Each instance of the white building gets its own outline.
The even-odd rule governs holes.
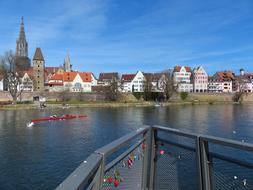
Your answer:
[[[121,80],[121,86],[122,92],[143,92],[144,90],[144,84],[146,80],[142,72],[140,71],[139,71],[135,74],[123,74]]]
[[[3,91],[4,89],[4,79],[1,75],[0,77],[0,91]]]
[[[235,76],[233,72],[229,71],[224,71],[222,72],[216,72],[214,76],[209,78],[209,82],[208,91],[211,92],[220,92],[229,93],[233,92],[233,83],[235,79]]]
[[[29,76],[29,75],[26,71],[22,77],[21,75],[20,81],[20,85],[18,87],[18,91],[27,91],[32,92],[33,90],[33,83],[32,76]]]
[[[208,75],[202,66],[200,66],[196,68],[193,71],[193,86],[194,92],[198,93],[198,92],[202,93],[200,92],[207,92],[208,90]]]
[[[191,80],[192,74],[191,69],[190,67],[180,66],[176,66],[175,68],[174,66],[173,77],[174,85],[178,92],[193,92],[193,88],[192,79]]]
[[[253,74],[251,73],[245,73],[244,69],[241,69],[240,71],[240,75],[235,77],[235,80],[233,84],[234,88],[233,86],[233,91],[237,92],[242,91],[248,93],[249,93],[253,92]]]
[[[223,82],[219,79],[217,79],[213,77],[209,77],[208,84],[208,91],[214,93],[223,92]]]
[[[98,85],[98,81],[94,74],[92,72],[91,74],[91,85],[93,86],[97,86]]]
[[[64,72],[64,74],[56,74],[52,76],[49,80],[47,84],[49,91],[61,91],[66,90],[72,92],[91,92],[92,81],[92,77],[91,73],[79,72]]]

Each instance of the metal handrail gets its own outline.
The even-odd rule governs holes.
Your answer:
[[[128,143],[128,142],[141,134],[143,134],[147,132],[149,130],[149,126],[142,126],[142,127],[124,136],[101,148],[94,152],[104,155],[106,157],[116,151],[123,146]]]
[[[97,150],[90,156],[62,183],[58,186],[56,190],[69,190],[84,189],[86,188],[94,190],[101,190],[105,172],[112,168],[126,157],[136,148],[144,142],[149,146],[146,151],[145,156],[144,166],[149,165],[149,171],[144,171],[142,182],[143,188],[153,190],[154,166],[155,154],[158,142],[167,143],[179,147],[190,150],[196,153],[197,170],[199,175],[199,190],[212,190],[211,167],[210,163],[213,156],[214,157],[233,163],[250,168],[252,168],[252,163],[245,162],[237,159],[215,153],[216,152],[209,152],[209,143],[220,145],[224,147],[229,147],[241,150],[253,152],[253,144],[217,137],[206,135],[200,135],[188,132],[184,132],[177,129],[163,127],[155,125],[156,126],[143,126],[135,131],[128,134]],[[157,137],[157,132],[160,131],[187,138],[194,140],[194,147],[169,140]],[[140,136],[142,135],[138,142],[133,145],[108,164],[106,166],[105,159],[134,139]]]
[[[75,190],[84,189],[88,183],[92,181],[91,179],[94,175],[98,169],[100,164],[102,160],[102,156],[98,154],[94,153],[88,157],[76,170],[69,175],[69,177],[64,180],[56,189],[57,190],[71,190],[71,189]]]
[[[235,140],[229,139],[218,137],[211,136],[207,135],[201,135],[200,138],[201,140],[206,141],[210,143],[212,143],[225,146],[233,148],[240,149],[253,152],[253,144],[251,144],[246,142],[242,142]]]
[[[181,136],[188,137],[194,139],[196,139],[199,135],[193,133],[181,131],[177,129],[172,128],[164,127],[157,125],[152,126],[153,129],[160,131],[169,132],[169,133]]]

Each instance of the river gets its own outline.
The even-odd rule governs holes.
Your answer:
[[[155,107],[103,108],[79,108],[42,110],[0,110],[0,117],[0,190],[25,189],[54,189],[61,182],[91,153],[98,148],[138,128],[143,124],[152,125],[161,125],[195,133],[206,134],[249,142],[253,143],[253,105],[187,105],[183,106]],[[87,119],[77,119],[71,120],[46,122],[38,124],[31,128],[26,128],[26,123],[34,118],[47,117],[54,114],[57,115],[69,114],[78,115],[88,115]]]

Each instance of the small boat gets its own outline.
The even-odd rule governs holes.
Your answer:
[[[71,107],[67,104],[64,104],[62,108],[65,109],[69,109]]]
[[[161,104],[157,102],[153,105],[156,107],[160,107],[161,105]]]
[[[29,128],[33,126],[34,124],[34,122],[28,122],[27,124],[27,128],[28,126]]]
[[[55,116],[51,116],[46,118],[41,118],[35,119],[30,122],[35,123],[46,121],[55,121],[60,120],[75,119],[81,118],[85,118],[88,116],[82,115],[77,115],[79,116],[71,115],[64,115],[60,117],[58,117],[54,115]]]

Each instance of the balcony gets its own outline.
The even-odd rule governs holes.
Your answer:
[[[175,129],[158,126],[142,126],[139,129],[97,150],[92,154],[64,181],[55,189],[60,190],[111,190],[115,189],[126,190],[213,190],[246,190],[253,189],[253,145],[248,143],[210,136],[194,134],[181,131]]]

